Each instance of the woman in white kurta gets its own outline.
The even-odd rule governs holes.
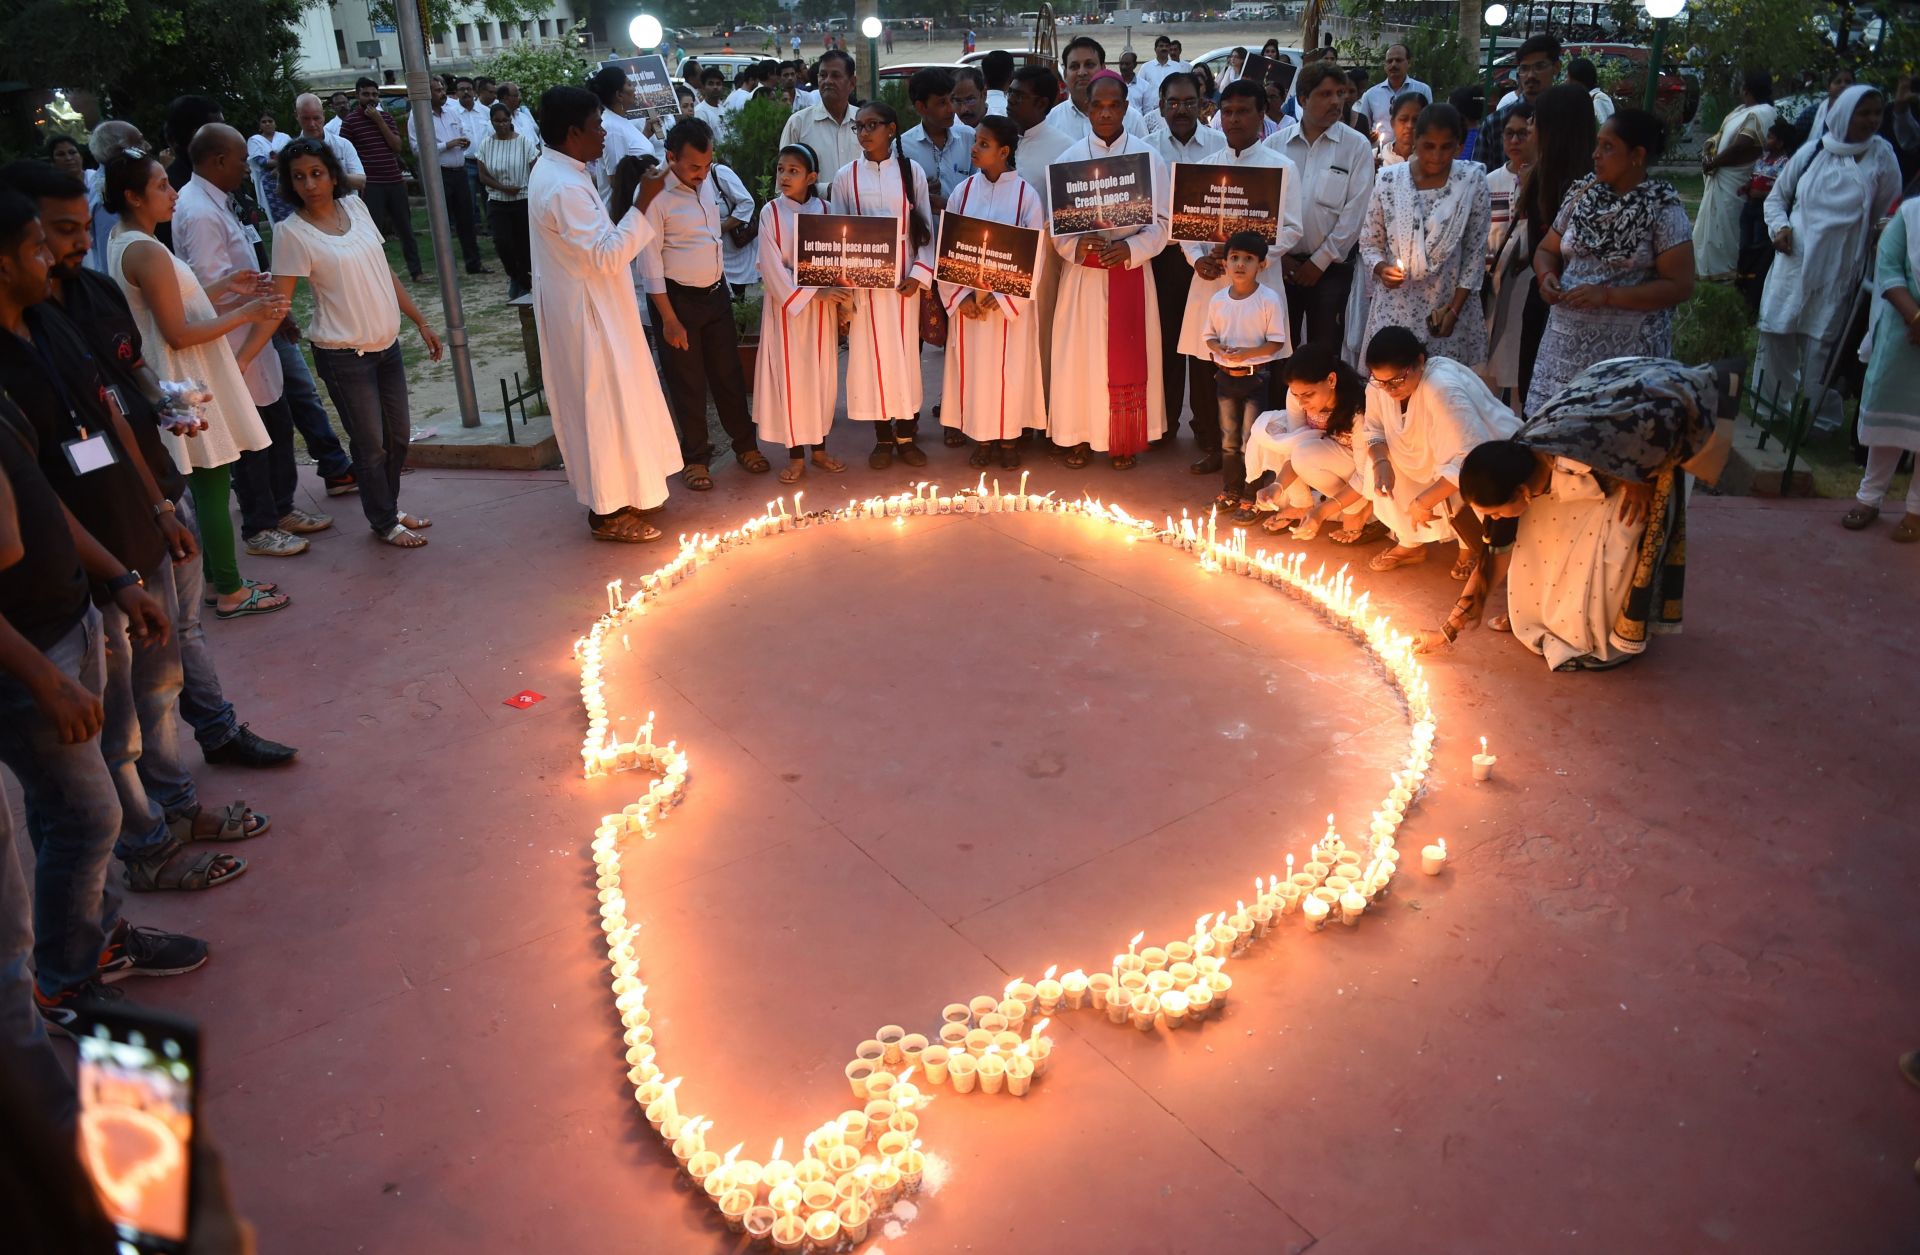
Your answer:
[[[1859,409],[1857,439],[1867,450],[1866,466],[1854,505],[1841,521],[1848,530],[1864,530],[1880,515],[1903,453],[1920,453],[1920,198],[1904,202],[1885,230],[1878,249],[1875,282],[1877,296],[1869,329],[1860,351],[1868,366]],[[1920,543],[1920,472],[1910,475],[1903,516],[1890,533],[1900,543]]]
[[[1452,537],[1461,543],[1452,575],[1464,581],[1473,573],[1474,553],[1453,526],[1452,516],[1460,509],[1457,488],[1462,460],[1478,444],[1513,434],[1520,422],[1467,366],[1446,358],[1429,357],[1413,331],[1396,327],[1384,329],[1368,344],[1368,370],[1372,381],[1360,430],[1368,455],[1358,459],[1364,488],[1379,518],[1392,530],[1397,544],[1372,558],[1371,569],[1382,572],[1426,560],[1426,544]]]
[[[891,218],[895,221],[900,274],[895,288],[856,290],[849,336],[847,410],[850,421],[874,423],[875,443],[868,464],[876,470],[890,466],[896,455],[910,467],[925,466],[927,457],[915,442],[922,396],[918,297],[932,287],[934,263],[933,220],[924,173],[899,149],[897,113],[888,105],[876,101],[860,108],[855,124],[862,157],[840,168],[831,182],[836,213]]]
[[[1444,104],[1426,107],[1418,116],[1413,159],[1379,171],[1358,241],[1363,266],[1373,279],[1362,345],[1384,326],[1403,326],[1419,334],[1432,356],[1452,358],[1478,368],[1487,357],[1487,326],[1479,295],[1485,275],[1485,242],[1489,237],[1491,206],[1482,164],[1458,161],[1465,125],[1457,109]]]
[[[662,505],[667,497],[667,477],[682,468],[677,437],[642,328],[630,265],[654,234],[643,213],[627,212],[615,226],[598,194],[586,163],[599,157],[604,141],[597,100],[580,88],[557,98],[551,93],[542,108],[564,114],[543,119],[550,141],[533,168],[529,186],[533,298],[546,392],[555,434],[578,500],[589,509],[589,526],[596,539],[629,542],[657,540],[661,534],[638,513]],[[657,192],[661,181],[648,179],[646,189]]]
[[[1820,380],[1853,305],[1868,258],[1868,238],[1875,220],[1890,209],[1902,185],[1892,146],[1877,134],[1885,106],[1879,91],[1860,85],[1844,90],[1825,113],[1826,130],[1795,153],[1765,202],[1765,221],[1777,253],[1765,281],[1759,313],[1760,371],[1754,385],[1767,397],[1779,386],[1783,405],[1797,394],[1819,395],[1829,425],[1838,423],[1839,396],[1823,389]]]
[[[1382,128],[1376,144],[1375,159],[1379,172],[1407,163],[1413,152],[1413,125],[1428,102],[1419,92],[1408,92],[1396,99],[1390,123]],[[1369,269],[1363,265],[1356,267],[1345,315],[1345,345],[1347,358],[1356,364],[1364,360],[1371,301],[1377,282]]]
[[[1732,279],[1737,273],[1740,248],[1740,218],[1754,164],[1764,150],[1767,132],[1777,119],[1770,74],[1764,70],[1748,72],[1743,89],[1743,102],[1725,117],[1701,163],[1707,180],[1692,234],[1697,276],[1709,279]]]
[[[1064,464],[1075,469],[1086,466],[1092,450],[1108,454],[1115,469],[1131,469],[1138,453],[1167,430],[1161,375],[1159,322],[1150,262],[1168,241],[1168,168],[1154,147],[1124,131],[1126,85],[1117,73],[1102,69],[1089,87],[1090,136],[1065,148],[1054,165],[1103,157],[1142,154],[1148,157],[1152,173],[1153,219],[1147,224],[1053,238],[1053,247],[1064,262],[1051,331],[1052,373],[1048,420],[1055,443],[1069,451]]]
[[[797,218],[830,211],[816,191],[818,155],[806,144],[783,147],[776,163],[777,194],[760,211],[757,269],[763,288],[759,346],[755,366],[754,409],[760,439],[787,446],[789,465],[778,475],[782,483],[794,483],[804,475],[809,446],[813,463],[825,472],[840,473],[846,466],[827,452],[824,443],[836,411],[838,384],[838,328],[841,312],[852,305],[852,293],[844,289],[796,287],[793,268]]]
[[[1040,368],[1040,334],[1034,300],[942,282],[938,290],[951,319],[944,369],[942,423],[976,441],[970,465],[987,467],[997,449],[1001,467],[1012,468],[1021,463],[1016,441],[1024,429],[1047,430],[1047,413]],[[1014,170],[1019,129],[1004,117],[988,116],[976,128],[972,152],[975,171],[952,192],[946,208],[956,215],[1044,231],[1046,219],[1042,195]]]

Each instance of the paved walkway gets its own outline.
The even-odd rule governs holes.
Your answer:
[[[1290,928],[1240,963],[1229,1014],[1198,1032],[1149,1037],[1079,1016],[1057,1021],[1055,1065],[1027,1100],[940,1097],[921,1134],[951,1173],[892,1251],[1894,1251],[1914,1233],[1920,1102],[1892,1065],[1920,1036],[1906,963],[1920,948],[1909,777],[1920,644],[1920,555],[1834,525],[1842,503],[1698,499],[1687,632],[1610,676],[1555,676],[1505,638],[1478,631],[1430,669],[1442,722],[1436,784],[1410,831],[1447,837],[1458,858],[1445,878],[1403,877],[1381,917],[1315,937]],[[1137,930],[1168,937],[1307,845],[1329,810],[1357,819],[1379,794],[1405,723],[1355,648],[1268,591],[1061,519],[1018,518],[847,525],[734,554],[656,607],[613,661],[612,693],[693,755],[689,802],[631,863],[664,1062],[689,1076],[684,1097],[759,1158],[848,1105],[840,1066],[882,1022],[930,1030],[941,1006],[1057,961],[1092,966]],[[242,1205],[274,1252],[723,1251],[734,1245],[682,1188],[627,1097],[595,923],[586,847],[593,821],[643,782],[579,778],[580,713],[568,646],[604,604],[604,581],[652,568],[664,551],[593,544],[560,476],[422,472],[408,478],[405,505],[436,520],[422,553],[375,546],[350,514],[304,558],[269,565],[296,603],[275,618],[210,625],[230,692],[259,731],[303,747],[298,766],[271,776],[207,770],[209,800],[244,793],[277,820],[242,881],[208,894],[136,901],[140,919],[209,936],[217,956],[199,975],[130,988],[206,1024],[206,1125],[226,1149]],[[1182,445],[1126,476],[1031,460],[1037,490],[1089,488],[1153,516],[1207,499]],[[727,464],[704,499],[676,490],[668,533],[739,520],[778,489]],[[1434,620],[1454,595],[1442,562],[1361,582],[1403,624]],[[803,487],[838,500],[910,478],[860,468]],[[1475,787],[1465,760],[1482,733],[1501,756],[1497,782]],[[972,482],[959,453],[934,447],[930,479]],[[526,712],[501,703],[525,687],[549,696]]]

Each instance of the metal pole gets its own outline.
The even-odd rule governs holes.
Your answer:
[[[869,64],[870,100],[879,100],[879,80],[878,71],[879,65],[878,42],[876,38],[868,38]]]
[[[446,324],[445,341],[448,348],[463,427],[479,427],[481,421],[454,258],[455,254],[437,154],[416,152],[420,180],[426,201]],[[402,57],[415,136],[433,136],[434,132],[428,83],[429,71],[426,44],[417,0],[396,0],[397,37]]]
[[[1648,67],[1643,96],[1643,108],[1649,112],[1654,111],[1657,91],[1661,70],[1663,47],[1670,19],[1666,18],[1656,18],[1654,24],[1649,51]]]
[[[1487,35],[1487,48],[1485,60],[1485,97],[1483,118],[1491,121],[1494,111],[1495,74],[1494,67],[1496,48],[1497,29],[1490,28]]]

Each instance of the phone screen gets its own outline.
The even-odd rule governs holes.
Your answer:
[[[169,1255],[186,1250],[190,1195],[190,1168],[198,1067],[198,1031],[188,1024],[141,1011],[104,1019],[78,1039],[79,1150],[102,1204],[120,1236],[120,1252],[141,1255]]]

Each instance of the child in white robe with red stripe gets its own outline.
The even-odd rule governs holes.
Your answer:
[[[910,467],[926,466],[927,457],[915,442],[922,397],[920,353],[919,297],[933,286],[934,254],[933,221],[924,173],[898,148],[898,114],[882,101],[863,105],[855,119],[862,157],[842,167],[831,179],[834,213],[894,218],[898,228],[899,278],[896,288],[856,290],[849,336],[847,407],[849,420],[874,424],[876,442],[868,463],[876,471],[890,467],[896,455]]]
[[[1047,424],[1040,361],[1040,332],[1034,300],[942,282],[939,286],[942,301],[952,320],[944,372],[942,422],[977,442],[969,462],[978,468],[989,465],[997,448],[1001,467],[1012,468],[1021,463],[1016,441],[1025,427],[1045,431]],[[1013,170],[1019,129],[1004,117],[988,116],[976,127],[972,156],[976,170],[947,198],[946,209],[953,214],[1044,231],[1046,215],[1041,194]]]
[[[843,310],[852,307],[852,293],[845,288],[797,288],[794,277],[796,221],[801,215],[828,213],[827,203],[817,196],[818,158],[809,145],[795,143],[780,150],[776,166],[777,194],[760,210],[757,267],[764,291],[754,385],[755,417],[760,439],[787,446],[789,463],[779,474],[780,482],[792,484],[805,474],[809,446],[813,465],[832,474],[844,471],[846,466],[827,452],[824,443],[834,418],[838,393],[838,327]]]

